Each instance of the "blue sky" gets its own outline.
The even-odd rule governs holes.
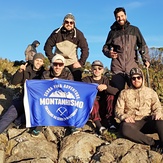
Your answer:
[[[11,61],[18,60],[25,60],[24,52],[28,44],[32,43],[35,40],[39,40],[41,44],[37,49],[38,52],[45,54],[43,48],[46,40],[53,30],[61,26],[64,17],[67,13],[71,13],[75,16],[76,20],[76,24],[77,28],[83,32],[88,42],[90,51],[89,58],[86,60],[92,63],[92,62],[97,59],[101,60],[106,67],[110,68],[110,59],[104,56],[102,52],[102,48],[106,40],[107,35],[110,29],[110,27],[115,20],[113,12],[116,7],[123,7],[126,9],[128,21],[133,25],[137,26],[140,30],[145,38],[146,42],[149,47],[163,47],[162,43],[163,39],[162,20],[163,14],[162,10],[163,2],[162,0],[139,0],[135,1],[127,0],[116,0],[112,1],[106,0],[97,1],[89,0],[71,0],[67,1],[43,0],[6,0],[0,2],[0,58],[7,59]],[[80,56],[80,50],[79,53]]]

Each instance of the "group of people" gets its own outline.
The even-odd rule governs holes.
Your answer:
[[[144,85],[144,78],[142,70],[138,66],[139,53],[146,68],[150,66],[150,58],[148,52],[148,48],[144,39],[138,27],[131,25],[127,18],[126,12],[123,7],[119,7],[114,10],[115,21],[112,25],[102,50],[105,56],[111,59],[111,70],[113,74],[111,81],[105,76],[103,75],[104,69],[103,63],[98,59],[92,62],[91,69],[92,75],[82,78],[82,68],[88,58],[89,50],[87,41],[82,32],[76,28],[75,18],[72,14],[68,14],[64,17],[62,25],[51,33],[44,45],[45,54],[48,58],[51,64],[50,69],[46,71],[43,67],[44,61],[44,55],[40,53],[37,53],[36,48],[40,44],[37,40],[33,42],[31,46],[28,47],[25,53],[28,64],[21,65],[19,70],[13,75],[12,84],[16,84],[20,83],[23,84],[26,79],[49,79],[58,78],[89,83],[97,83],[98,92],[94,103],[92,111],[90,114],[90,118],[95,124],[100,135],[111,129],[116,129],[116,124],[115,120],[120,123],[119,128],[119,132],[126,138],[132,141],[143,144],[150,145],[151,149],[163,152],[163,114],[162,107],[157,94],[153,89],[149,88]],[[23,92],[19,99],[15,100],[11,106],[1,118],[0,121],[0,134],[6,129],[9,124],[24,113],[23,106]],[[150,131],[153,129],[159,134],[159,141],[147,136],[143,131]],[[31,131],[36,136],[41,130],[36,127]],[[81,53],[79,58],[77,53],[78,47]],[[126,83],[128,86],[127,90],[125,87]],[[54,46],[55,47],[54,54],[53,51]],[[150,129],[148,128],[150,123]]]

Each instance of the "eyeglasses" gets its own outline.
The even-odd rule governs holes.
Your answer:
[[[102,70],[104,68],[101,67],[97,67],[99,68],[93,68],[93,70]]]
[[[138,77],[133,77],[131,78],[134,82],[136,79],[139,80],[143,77],[140,76],[136,76]]]
[[[67,24],[73,25],[75,23],[73,21],[69,21],[65,20],[64,23]]]
[[[61,67],[65,64],[64,63],[60,63],[55,62],[51,63],[54,65],[53,66],[57,67],[57,64],[60,68]]]

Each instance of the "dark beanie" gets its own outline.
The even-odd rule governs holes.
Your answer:
[[[33,58],[33,60],[37,59],[38,58],[44,60],[45,59],[43,54],[41,53],[36,53]]]

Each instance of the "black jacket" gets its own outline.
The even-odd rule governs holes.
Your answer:
[[[114,52],[115,50],[118,54],[118,58],[116,59],[112,59],[111,64],[111,71],[116,74],[117,73],[125,73],[129,74],[131,68],[136,67],[138,67],[138,51],[140,52],[142,59],[144,62],[149,60],[148,48],[144,39],[138,27],[130,25],[130,24],[127,20],[124,26],[121,26],[116,22],[115,21],[111,27],[111,30],[108,35],[107,38],[105,45],[104,45],[102,50],[105,56],[109,57],[110,59],[110,55],[109,51],[113,46]]]
[[[117,94],[119,90],[118,89],[111,86],[110,87],[110,82],[108,78],[106,76],[102,76],[100,80],[94,80],[92,76],[87,76],[83,78],[82,81],[88,83],[92,83],[103,84],[107,85],[107,90],[101,91],[103,92],[98,91],[97,96],[100,96],[101,98],[106,96],[108,94],[116,95]]]
[[[34,71],[33,69],[33,65],[31,64],[28,65],[30,66],[27,66],[25,71],[19,72],[19,70],[17,70],[17,71],[13,76],[11,82],[11,84],[15,85],[19,84],[23,85],[26,79],[30,80],[31,79],[41,79],[41,78],[43,71],[45,71],[44,67],[41,67],[39,71]]]
[[[63,72],[59,75],[61,76],[55,76],[54,72],[52,68],[49,68],[51,69],[44,72],[43,73],[42,77],[40,78],[45,79],[51,79],[55,78],[69,80],[74,80],[72,73],[64,68],[62,71]]]
[[[62,55],[65,57],[66,61],[65,65],[67,66],[71,65],[77,61],[82,65],[84,65],[89,54],[89,50],[87,42],[82,32],[75,27],[72,31],[68,31],[63,27],[61,27],[53,31],[47,40],[44,47],[45,53],[49,60],[51,61],[54,55],[53,52],[52,53],[53,47],[55,47],[55,51],[54,53],[57,53]],[[81,53],[79,57],[77,55],[77,49],[79,48],[81,49]]]

